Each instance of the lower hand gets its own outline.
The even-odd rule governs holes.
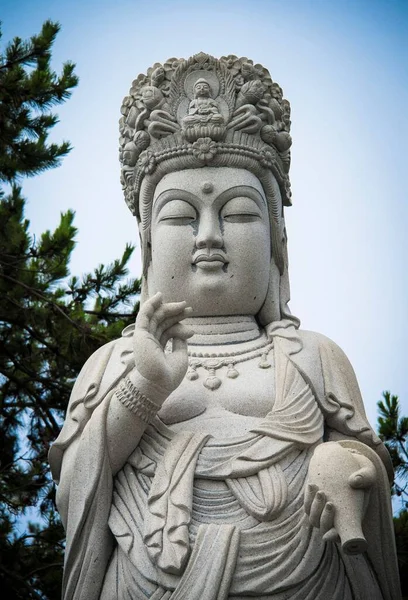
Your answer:
[[[336,511],[336,494],[333,489],[326,488],[329,478],[326,478],[326,487],[323,483],[321,486],[317,480],[308,483],[305,492],[304,508],[307,515],[312,526],[320,529],[322,536],[325,541],[339,541],[339,536],[335,526],[337,512]],[[373,463],[365,456],[354,450],[348,449],[347,452],[353,455],[354,463],[358,468],[346,477],[344,481],[352,489],[357,490],[368,491],[375,482],[376,472]],[[330,469],[337,468],[327,460],[326,472]],[[343,478],[339,468],[334,479]],[[364,505],[366,506],[368,499],[368,493],[366,493]],[[318,448],[324,452],[324,444]]]

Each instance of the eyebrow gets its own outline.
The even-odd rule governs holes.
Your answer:
[[[174,200],[181,200],[186,202],[195,208],[190,201],[195,197],[191,192],[174,188],[169,190],[164,190],[157,198],[153,200],[153,210],[157,215],[160,211],[167,202]]]
[[[217,197],[215,201],[225,203],[235,198],[240,197],[247,197],[251,199],[258,205],[260,209],[267,208],[266,198],[255,188],[251,186],[243,185],[239,185],[228,189],[223,192]]]

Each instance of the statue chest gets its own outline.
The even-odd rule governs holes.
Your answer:
[[[234,377],[230,377],[232,368],[226,366],[213,371],[207,368],[199,367],[195,369],[196,378],[192,379],[185,378],[178,388],[169,397],[165,402],[159,413],[161,420],[175,431],[185,429],[201,431],[207,431],[215,437],[228,437],[244,434],[259,423],[272,409],[274,397],[274,368],[271,360],[268,368],[259,368],[259,359],[235,365],[233,373]]]

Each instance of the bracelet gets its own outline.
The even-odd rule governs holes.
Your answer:
[[[160,408],[161,407],[151,400],[135,387],[127,376],[125,379],[121,381],[117,390],[116,391],[116,395],[119,401],[132,412],[145,422],[150,423],[153,419]]]

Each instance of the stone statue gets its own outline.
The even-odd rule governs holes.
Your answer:
[[[368,424],[353,370],[343,352],[326,337],[299,329],[299,320],[290,313],[286,233],[283,208],[290,205],[290,106],[265,67],[231,55],[218,60],[202,52],[186,60],[171,59],[137,78],[123,104],[121,122],[122,182],[127,203],[139,223],[143,260],[143,290],[137,323],[125,329],[122,338],[99,349],[86,363],[74,387],[63,429],[50,451],[51,468],[58,486],[57,503],[67,534],[63,600],[250,600],[396,600],[400,599],[388,486],[393,473],[388,453]]]
[[[194,86],[194,99],[189,103],[188,115],[184,118],[183,123],[187,126],[190,124],[198,124],[211,122],[212,123],[221,124],[225,121],[219,111],[216,101],[211,98],[211,89],[209,83],[204,79],[202,78],[197,80]]]

